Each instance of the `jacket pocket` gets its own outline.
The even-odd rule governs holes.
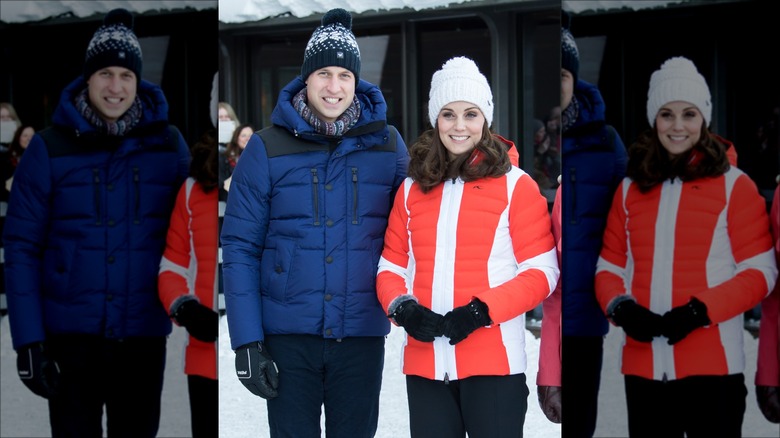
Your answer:
[[[296,255],[296,243],[292,240],[287,239],[277,240],[275,248],[264,251],[261,264],[261,272],[267,274],[262,276],[261,287],[261,293],[278,302],[285,302],[287,295],[287,287],[291,269]]]
[[[359,223],[358,218],[358,169],[355,167],[351,168],[353,195],[352,215],[352,219],[351,223],[355,225]]]
[[[133,218],[133,224],[140,224],[140,204],[141,200],[140,197],[141,195],[139,167],[135,166],[132,168],[133,176],[132,174],[133,182],[134,197]]]
[[[318,188],[319,180],[316,168],[311,168],[310,170],[312,177],[311,184],[312,182],[312,197],[313,219],[313,225],[320,226],[319,213],[319,193]]]
[[[101,196],[101,185],[100,168],[92,168],[93,176],[93,202],[96,216],[95,225],[102,225]]]
[[[44,254],[43,263],[43,271],[47,273],[43,279],[43,294],[56,299],[67,299],[69,294],[69,281],[75,257],[75,248],[76,246],[74,242],[61,242],[60,244],[46,249]]]

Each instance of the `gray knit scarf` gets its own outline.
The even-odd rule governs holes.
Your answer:
[[[565,132],[574,125],[579,115],[579,105],[578,101],[575,96],[572,96],[571,102],[563,111],[561,115],[561,132]]]
[[[137,95],[133,103],[127,111],[123,114],[121,118],[114,122],[110,122],[105,120],[96,113],[89,103],[88,96],[88,91],[86,88],[76,96],[74,100],[74,105],[81,115],[101,133],[112,136],[124,136],[140,121],[143,109],[141,101]]]
[[[328,136],[341,137],[351,128],[357,123],[361,112],[361,104],[355,96],[351,105],[339,116],[335,122],[330,122],[324,121],[317,117],[308,105],[307,98],[307,89],[305,86],[301,91],[294,96],[292,100],[292,105],[298,113],[309,125],[313,127],[315,132]]]

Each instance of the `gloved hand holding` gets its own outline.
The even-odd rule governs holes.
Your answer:
[[[780,423],[780,387],[774,386],[762,386],[758,385],[756,388],[756,395],[759,407],[761,411],[767,420],[773,423]]]
[[[462,341],[470,334],[477,329],[491,324],[487,305],[475,297],[469,304],[455,308],[444,316],[443,327],[443,331],[444,335],[450,338],[449,345],[454,345]]]
[[[705,304],[695,298],[692,298],[687,304],[673,308],[663,315],[663,335],[668,338],[668,344],[672,345],[680,341],[696,329],[704,326],[710,324],[710,320],[707,314],[707,309]]]
[[[236,372],[240,382],[252,393],[264,399],[271,399],[278,396],[278,387],[279,383],[278,372],[276,365],[262,342],[253,342],[239,347],[236,351],[236,355],[235,362]]]
[[[44,398],[49,399],[57,395],[58,391],[60,370],[57,364],[48,354],[43,343],[34,343],[20,347],[17,352],[17,366],[18,374],[22,382],[34,393]]]
[[[626,335],[640,342],[652,342],[653,338],[662,335],[662,324],[663,318],[659,315],[642,306],[632,299],[628,299],[617,304],[609,316],[616,325],[623,328]]]
[[[548,420],[556,424],[560,424],[562,420],[561,386],[540,386],[537,387],[538,400],[541,408]]]
[[[197,300],[191,299],[181,303],[176,309],[172,315],[178,324],[184,327],[190,335],[199,340],[205,342],[216,342],[218,335],[219,314],[216,311],[201,304]]]
[[[442,336],[442,329],[441,327],[443,316],[421,305],[415,300],[409,299],[400,303],[388,317],[393,318],[397,324],[405,329],[407,333],[415,339],[422,342],[433,342],[436,336]]]

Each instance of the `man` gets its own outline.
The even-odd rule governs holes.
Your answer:
[[[160,87],[141,79],[142,53],[133,29],[133,16],[123,8],[109,11],[87,47],[83,74],[66,87],[52,118],[54,126],[35,134],[17,170],[4,230],[8,312],[20,379],[32,392],[48,399],[52,437],[102,436],[102,412],[106,408],[108,436],[151,437],[157,436],[166,352],[166,337],[171,331],[171,322],[158,297],[157,276],[172,205],[188,170],[189,150],[180,133],[168,123],[166,99]]]
[[[579,77],[579,53],[572,35],[565,26],[562,30],[562,155],[564,163],[562,177],[562,266],[560,282],[562,286],[562,437],[592,437],[595,432],[604,338],[608,330],[608,323],[595,298],[594,277],[609,209],[614,191],[624,176],[627,159],[626,151],[622,141],[613,128],[605,123],[605,104],[598,89]]]
[[[221,237],[222,241],[226,310],[232,348],[236,350],[236,376],[254,394],[266,399],[271,437],[320,436],[320,419],[323,403],[329,437],[371,437],[376,432],[385,338],[390,324],[376,297],[375,278],[392,198],[406,174],[408,151],[398,132],[386,124],[386,103],[378,87],[360,79],[360,52],[351,28],[351,14],[338,8],[326,13],[307,45],[300,76],[284,87],[272,115],[273,125],[253,135],[234,171]]]

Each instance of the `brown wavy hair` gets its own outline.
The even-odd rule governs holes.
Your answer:
[[[689,181],[701,178],[720,176],[726,172],[730,166],[726,152],[726,146],[712,135],[703,121],[700,139],[692,148],[676,156],[671,156],[662,145],[654,127],[641,133],[637,140],[628,148],[628,161],[626,175],[632,179],[638,186],[641,192],[646,192],[666,180],[678,177],[683,181]]]
[[[192,159],[190,163],[189,173],[197,182],[201,184],[204,192],[207,193],[217,187],[218,182],[217,161],[218,151],[217,134],[215,129],[210,129],[202,134],[199,140],[195,143],[191,149],[191,153]]]
[[[446,180],[460,177],[463,181],[468,182],[487,177],[498,177],[507,173],[512,168],[506,146],[494,137],[486,122],[483,126],[482,135],[470,154],[462,154],[453,160],[449,160],[449,155],[438,134],[436,127],[423,132],[410,148],[410,160],[407,175],[415,180],[420,186],[424,194]],[[476,160],[471,159],[476,156]]]

